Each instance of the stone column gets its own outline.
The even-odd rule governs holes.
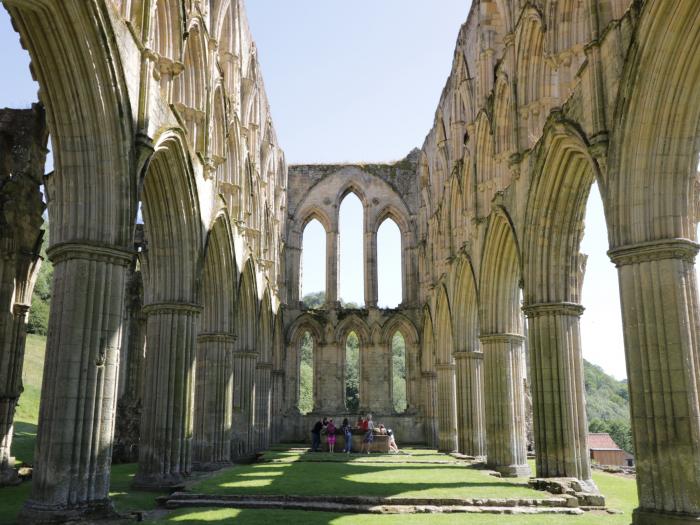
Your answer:
[[[161,303],[144,306],[144,312],[147,316],[147,346],[139,454],[139,468],[133,483],[135,487],[149,489],[168,489],[181,486],[185,477],[191,473],[191,447],[193,427],[193,407],[195,370],[196,338],[201,307],[187,303]]]
[[[537,449],[537,477],[574,477],[588,485],[588,490],[596,490],[591,478],[587,441],[588,429],[585,402],[585,391],[579,327],[579,319],[584,309],[579,305],[568,303],[546,303],[529,305],[523,309],[528,317],[528,328],[530,363],[530,382],[533,404],[535,441]]]
[[[146,318],[142,310],[143,295],[142,276],[140,271],[134,271],[135,264],[133,262],[129,272],[126,296],[125,334],[120,356],[119,390],[113,449],[113,462],[138,462],[138,446],[140,439],[140,426],[142,406],[143,372],[145,357]]]
[[[270,437],[271,443],[279,443],[281,440],[281,422],[284,412],[284,401],[286,396],[284,391],[285,375],[284,370],[278,369],[277,370],[273,369],[271,373],[272,375],[272,400],[271,433]]]
[[[391,345],[372,342],[360,348],[361,355],[360,360],[361,369],[360,378],[360,399],[361,411],[379,415],[384,414],[391,414],[393,410],[391,392],[392,385],[391,352]]]
[[[424,414],[425,437],[427,446],[437,448],[438,444],[437,413],[437,374],[434,372],[422,372],[424,395],[423,393],[424,410]]]
[[[407,375],[406,380],[407,412],[416,412],[421,403],[421,385],[420,356],[420,350],[418,345],[406,342]]]
[[[0,486],[16,484],[20,481],[14,468],[15,461],[11,453],[11,447],[14,425],[14,416],[18,400],[23,390],[22,379],[22,371],[26,338],[26,321],[29,305],[15,304],[12,311],[12,315],[1,315],[0,320],[0,343],[2,347],[0,351]]]
[[[272,367],[271,363],[258,363],[256,366],[256,378],[255,382],[256,402],[255,420],[256,438],[256,451],[262,451],[269,448],[270,436],[270,420],[271,398],[271,375]]]
[[[486,455],[486,439],[484,405],[483,360],[483,353],[475,351],[455,352],[456,368],[457,410],[458,432],[458,449],[461,453],[472,456],[479,457]]]
[[[456,403],[455,364],[436,364],[437,376],[437,386],[438,400],[437,404],[438,432],[438,450],[441,452],[451,453],[457,451],[457,412]]]
[[[365,293],[365,308],[377,308],[378,296],[377,258],[377,235],[376,231],[364,231],[364,271]]]
[[[251,446],[249,439],[251,427],[251,419],[254,412],[252,405],[254,398],[254,391],[255,369],[257,357],[257,353],[248,351],[235,351],[233,355],[233,386],[234,390],[233,399],[232,440],[232,449],[231,453],[233,458],[238,458],[246,456]]]
[[[31,497],[25,504],[21,518],[30,524],[47,520],[64,521],[74,518],[109,514],[113,511],[109,497],[110,470],[116,401],[119,351],[122,342],[123,304],[127,273],[133,254],[115,247],[93,244],[62,243],[49,248],[48,255],[54,266],[52,301],[45,360]]]
[[[325,415],[336,413],[341,413],[345,411],[344,359],[338,344],[334,342],[329,344],[319,343],[314,352],[314,407],[313,412]],[[364,351],[361,346],[360,352]]]
[[[517,334],[490,334],[480,336],[484,356],[485,412],[486,418],[487,464],[505,476],[530,476],[530,470],[527,459],[525,393],[524,386],[525,373],[524,336]]]
[[[235,336],[229,333],[200,333],[197,337],[197,347],[193,445],[193,465],[196,470],[213,470],[229,464],[231,459],[231,434],[233,410],[233,378],[232,355],[234,350]]]
[[[618,268],[634,443],[635,447],[639,506],[634,513],[634,525],[699,523],[700,519],[700,364],[700,320],[694,259],[699,245],[684,239],[670,239],[617,248],[610,251],[609,255]]]
[[[326,304],[332,306],[338,302],[338,266],[339,262],[338,245],[338,231],[326,231]]]

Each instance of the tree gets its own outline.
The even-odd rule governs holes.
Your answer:
[[[300,381],[299,403],[298,408],[302,414],[306,414],[312,411],[314,407],[313,396],[313,382],[314,377],[313,358],[313,339],[307,331],[303,336],[300,350],[301,354],[300,373],[299,381]]]

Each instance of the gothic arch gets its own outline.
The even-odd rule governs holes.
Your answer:
[[[152,48],[159,57],[168,61],[170,65],[182,59],[182,48],[184,28],[184,6],[181,1],[161,0],[155,0],[155,16],[153,16],[152,33]]]
[[[298,317],[290,326],[287,330],[287,341],[294,345],[298,345],[302,338],[305,332],[309,332],[314,340],[316,344],[322,344],[324,340],[324,332],[323,327],[319,321],[308,313],[305,313]]]
[[[206,242],[202,283],[201,299],[203,310],[200,332],[205,333],[225,333],[233,335],[235,330],[235,319],[234,310],[237,303],[236,299],[238,276],[232,228],[227,214],[223,211],[218,214],[208,235]]]
[[[454,362],[453,353],[453,347],[454,337],[452,323],[452,314],[446,289],[444,285],[441,285],[438,292],[436,306],[436,320],[435,339],[437,363],[441,365],[450,364]]]
[[[615,247],[661,239],[681,238],[695,240],[698,215],[696,176],[700,143],[700,107],[697,89],[700,84],[700,54],[696,51],[700,28],[700,3],[679,0],[661,1],[648,1],[643,7],[635,43],[631,48],[615,109],[615,137],[611,142],[609,216],[611,246]],[[648,118],[653,115],[653,124]]]
[[[456,352],[475,351],[479,350],[479,304],[475,273],[470,258],[466,256],[462,256],[457,264],[456,271],[456,278],[451,302],[452,307],[454,334],[454,348]]]
[[[361,349],[366,348],[372,343],[371,333],[365,321],[356,314],[350,314],[337,325],[335,332],[335,336],[336,342],[344,348],[345,342],[350,332],[355,332],[359,340]]]
[[[590,187],[600,177],[597,165],[588,152],[587,140],[573,125],[564,122],[553,124],[549,127],[535,164],[534,177],[530,186],[523,238],[524,298],[526,304],[558,302],[580,303],[580,294],[585,263],[579,255],[579,247],[584,231],[583,223]]]
[[[245,264],[240,280],[238,296],[237,321],[238,326],[237,335],[237,345],[241,352],[257,352],[258,318],[258,298],[256,273],[253,261],[249,258]]]
[[[433,322],[430,310],[428,306],[425,306],[423,313],[423,325],[421,343],[421,368],[423,372],[435,372],[435,342],[434,337]]]
[[[176,301],[195,304],[202,253],[202,229],[197,188],[185,143],[181,134],[176,130],[164,132],[156,144],[154,154],[148,165],[142,191],[143,215],[148,246],[147,261],[144,267],[146,304]]]
[[[259,357],[259,361],[263,363],[272,363],[272,342],[273,318],[270,294],[269,289],[266,289],[260,306],[258,342]]]
[[[206,124],[207,94],[209,86],[208,49],[205,37],[205,31],[201,19],[195,17],[189,22],[187,37],[184,44],[184,71],[175,78],[173,85],[173,102],[176,106],[188,130],[189,142],[194,152],[204,152],[206,145]]]
[[[490,216],[481,263],[480,289],[480,308],[481,334],[522,334],[522,314],[520,308],[520,296],[521,268],[520,251],[512,223],[506,211],[498,207]]]
[[[396,313],[387,321],[383,324],[381,331],[381,341],[386,344],[391,345],[392,339],[396,332],[400,332],[404,338],[407,345],[417,345],[420,341],[416,327],[408,317],[400,313]]]

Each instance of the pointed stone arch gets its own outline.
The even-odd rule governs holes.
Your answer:
[[[146,355],[139,465],[135,483],[139,487],[158,488],[178,485],[191,469],[191,446],[197,324],[201,310],[198,296],[203,256],[202,228],[196,185],[184,138],[179,130],[165,132],[156,143],[154,154],[148,165],[142,192],[143,214],[148,250],[143,259],[145,312],[148,316],[147,327],[148,350]]]
[[[497,207],[489,218],[481,264],[480,287],[480,338],[484,356],[485,398],[488,464],[506,476],[528,475],[530,471],[527,461],[525,395],[525,358],[522,314],[520,304],[520,289],[521,273],[520,252],[512,224],[505,210]]]
[[[458,450],[465,454],[478,457],[486,455],[483,354],[479,342],[479,303],[475,272],[470,257],[465,255],[460,258],[456,267],[456,277],[451,301],[452,307],[454,334],[454,355],[456,363],[457,428],[458,438]]]
[[[202,317],[197,342],[197,370],[196,377],[193,440],[193,463],[196,470],[209,470],[229,463],[233,405],[233,378],[232,359],[235,343],[234,327],[237,284],[237,270],[232,229],[228,215],[223,210],[217,216],[207,238],[204,259],[201,296],[203,307]]]

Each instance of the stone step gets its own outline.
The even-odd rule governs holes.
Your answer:
[[[402,504],[386,499],[393,503],[378,504],[342,502],[319,499],[302,499],[291,497],[259,497],[253,496],[221,497],[198,495],[189,495],[185,499],[172,496],[166,501],[165,508],[172,509],[199,507],[262,509],[295,510],[326,512],[338,512],[354,514],[407,514],[430,513],[479,513],[512,515],[545,514],[580,515],[584,512],[579,508],[549,505],[497,505],[495,500],[489,501],[485,500],[483,505],[472,504],[462,505],[427,504]],[[548,503],[555,503],[549,500],[542,500]]]

